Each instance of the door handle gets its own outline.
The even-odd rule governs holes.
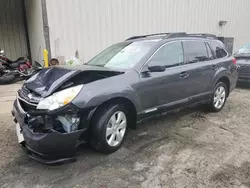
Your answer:
[[[218,66],[216,65],[212,65],[212,69],[214,70],[218,70]]]
[[[187,72],[181,72],[180,74],[180,78],[187,78],[189,75],[189,73]]]

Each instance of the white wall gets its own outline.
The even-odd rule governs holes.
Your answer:
[[[86,61],[108,46],[114,43],[125,39],[131,36],[150,33],[182,31],[191,32],[199,32],[212,33],[229,37],[235,37],[235,49],[247,42],[250,42],[250,24],[248,24],[250,16],[250,0],[47,0],[47,6],[50,34],[52,57],[63,56],[67,58],[74,55],[78,49],[80,57]],[[221,19],[228,21],[227,25],[222,29],[219,28],[218,23]]]
[[[28,28],[29,37],[31,53],[32,58],[33,62],[36,61],[37,61],[42,64],[43,64],[43,49],[45,49],[45,42],[43,28],[42,12],[41,1],[39,0],[25,0],[26,15]]]

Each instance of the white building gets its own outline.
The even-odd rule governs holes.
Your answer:
[[[14,58],[28,54],[30,54],[33,60],[42,62],[43,56],[42,50],[46,48],[49,50],[51,57],[60,57],[63,59],[67,59],[75,55],[78,50],[80,58],[86,61],[105,48],[112,44],[123,40],[131,36],[153,33],[166,32],[210,33],[220,36],[230,37],[234,37],[234,49],[238,48],[242,45],[250,41],[250,24],[248,24],[250,17],[250,0],[0,0],[0,48],[4,48],[7,56]],[[219,21],[227,21],[226,25],[219,27]]]

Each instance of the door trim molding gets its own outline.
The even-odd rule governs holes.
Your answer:
[[[182,106],[192,106],[192,104],[195,104],[204,101],[209,101],[210,99],[210,94],[212,97],[212,92],[206,92],[190,97],[186,98],[176,101],[160,105],[154,107],[149,109],[144,110],[138,113],[137,115],[148,114],[153,113],[153,112],[157,114],[167,112],[175,109],[182,108]]]

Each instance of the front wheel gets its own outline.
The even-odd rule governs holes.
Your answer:
[[[211,101],[211,103],[209,104],[211,111],[215,112],[219,112],[224,106],[227,99],[228,93],[228,89],[225,83],[221,82],[218,82],[215,87],[214,90],[213,95]]]
[[[102,153],[110,154],[118,150],[121,146],[123,142],[126,133],[128,121],[128,112],[124,105],[120,104],[113,104],[109,105],[106,105],[97,111],[93,118],[93,122],[91,124],[92,135],[91,136],[91,141],[93,148]]]

